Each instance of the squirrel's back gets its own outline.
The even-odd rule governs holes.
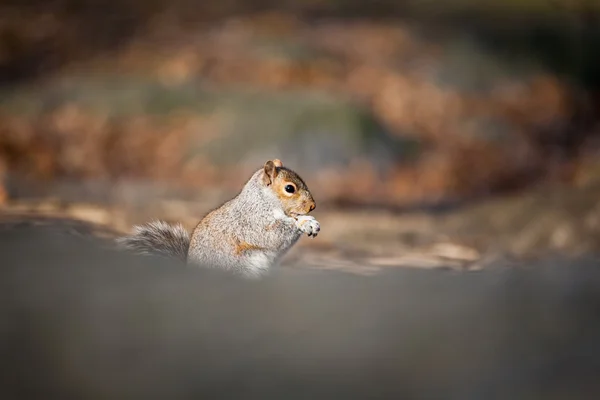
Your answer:
[[[187,260],[187,255],[190,243],[190,233],[180,224],[169,224],[163,221],[154,221],[144,224],[135,226],[131,235],[118,238],[117,241],[119,245],[135,253],[142,255],[153,255],[177,259],[184,262]]]

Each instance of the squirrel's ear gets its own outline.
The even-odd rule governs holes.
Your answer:
[[[283,167],[283,166],[282,162],[278,159],[273,159],[275,160],[272,160],[275,166],[279,168]]]
[[[267,186],[268,186],[273,182],[277,175],[277,169],[276,164],[272,161],[270,160],[265,163],[263,173],[263,183]]]

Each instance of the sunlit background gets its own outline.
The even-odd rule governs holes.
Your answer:
[[[223,0],[215,2],[184,0],[54,0],[3,1],[0,7],[0,199],[5,214],[29,212],[75,217],[125,231],[133,224],[156,218],[183,222],[190,230],[204,213],[235,194],[248,177],[268,159],[278,158],[304,176],[317,202],[316,217],[322,222],[322,234],[315,240],[304,240],[288,259],[326,267],[380,267],[392,265],[483,267],[494,261],[560,253],[577,254],[600,251],[600,3],[593,0],[379,0]]]

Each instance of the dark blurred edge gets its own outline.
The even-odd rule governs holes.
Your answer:
[[[284,271],[262,281],[243,281],[205,270],[188,270],[149,259],[139,259],[99,248],[93,243],[32,226],[23,225],[0,231],[0,366],[0,396],[4,399],[56,398],[65,399],[195,399],[205,396],[225,398],[329,399],[333,398],[476,399],[597,399],[599,394],[600,348],[599,344],[600,272],[597,259],[546,261],[537,265],[468,274],[412,270],[395,271],[368,278],[339,273]]]
[[[190,0],[163,1],[120,0],[116,1],[86,0],[25,1],[7,0],[0,3],[0,10],[20,10],[33,15],[51,13],[72,23],[84,50],[82,56],[121,45],[141,31],[149,21],[162,14],[169,15],[173,21],[183,28],[215,23],[232,16],[269,11],[287,12],[309,21],[332,18],[386,20],[404,20],[423,25],[423,33],[450,29],[467,33],[493,48],[514,57],[526,55],[538,58],[556,72],[567,75],[575,82],[594,90],[598,89],[600,82],[597,72],[600,61],[600,55],[595,50],[600,42],[599,5],[593,0],[566,2],[558,0],[522,2],[487,1],[451,1],[447,2],[382,0],[366,2],[358,0],[337,0],[321,1],[299,0],[278,1],[268,0],[201,2]],[[51,46],[45,49],[42,44],[21,55],[15,54],[14,59],[6,58],[1,70],[5,81],[31,78],[36,73],[47,73],[49,65],[42,63],[35,72],[27,64],[37,59],[56,57]],[[11,31],[2,31],[0,42],[9,47],[12,39],[16,52],[19,44]],[[55,67],[61,60],[55,60]]]

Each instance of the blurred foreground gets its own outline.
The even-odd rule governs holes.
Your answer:
[[[196,399],[201,397],[280,399],[383,398],[424,399],[597,399],[600,395],[598,376],[600,361],[598,312],[600,305],[600,274],[595,259],[562,260],[470,273],[395,269],[375,278],[342,273],[282,270],[266,280],[252,282],[214,274],[207,270],[183,269],[147,260],[142,261],[101,249],[95,241],[82,240],[52,229],[22,225],[0,230],[0,308],[1,395],[3,399],[47,398],[76,399]]]

